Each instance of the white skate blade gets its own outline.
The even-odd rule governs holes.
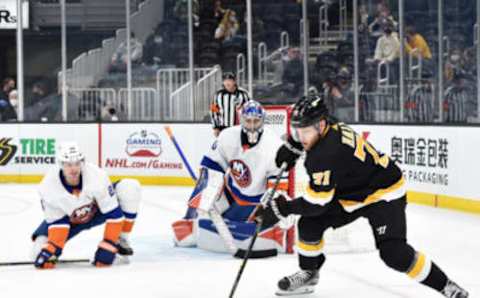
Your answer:
[[[286,291],[279,289],[278,288],[275,294],[278,296],[285,296],[304,295],[314,293],[315,285],[308,285],[299,288],[295,290],[290,291]]]

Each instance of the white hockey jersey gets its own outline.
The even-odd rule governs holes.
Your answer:
[[[207,153],[202,161],[202,165],[211,169],[227,173],[226,180],[226,186],[239,205],[252,205],[257,204],[267,188],[267,179],[277,174],[279,170],[275,163],[275,155],[282,143],[278,135],[266,126],[259,142],[251,148],[243,148],[241,140],[241,126],[235,126],[223,130],[209,152]]]
[[[114,189],[110,181],[106,172],[95,165],[90,163],[85,163],[82,169],[82,189],[78,196],[67,191],[60,178],[60,168],[57,166],[53,167],[44,177],[39,186],[39,191],[44,211],[45,219],[49,224],[68,216],[72,224],[80,224],[89,222],[95,215],[98,209],[104,214],[108,213],[119,206]]]

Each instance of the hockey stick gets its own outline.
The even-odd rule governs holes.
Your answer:
[[[184,164],[193,180],[197,180],[196,176],[190,165],[183,152],[176,139],[170,126],[165,126],[164,128],[167,134],[171,140],[173,144],[181,158]]]
[[[261,218],[257,224],[256,229],[254,234],[250,242],[239,270],[231,290],[230,293],[229,298],[233,298],[235,292],[248,260],[254,244],[261,229],[262,226],[262,222]],[[274,185],[269,195],[262,204],[264,207],[271,200],[279,184],[285,170],[286,170],[287,164],[284,162],[281,167],[279,172],[276,177]]]
[[[209,210],[208,214],[213,223],[214,223],[218,233],[224,242],[229,252],[233,255],[235,255],[238,251],[238,249],[235,244],[234,239],[227,225],[214,205],[211,210]]]
[[[4,262],[0,263],[0,266],[13,266],[30,265],[34,265],[35,262],[31,261],[18,261],[16,262]],[[88,263],[91,261],[88,259],[61,259],[63,260],[59,260],[55,263],[60,264],[79,263]]]

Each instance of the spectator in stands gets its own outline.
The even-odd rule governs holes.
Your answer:
[[[226,11],[222,6],[222,4],[221,0],[216,0],[214,6],[214,17],[218,22],[219,23],[221,22]]]
[[[417,49],[418,51],[418,55],[419,55],[425,60],[429,60],[432,58],[432,54],[428,45],[422,35],[417,32],[416,31],[414,26],[407,26],[406,31],[406,41],[405,48],[407,52],[407,53],[411,55],[414,50]]]
[[[34,83],[32,87],[31,97],[26,106],[34,105],[35,104],[39,102],[46,96],[47,92],[47,87],[45,83],[40,81],[35,83]]]
[[[110,67],[110,72],[126,72],[127,56],[127,44],[124,40],[119,46],[113,55]],[[140,64],[142,62],[143,52],[143,45],[139,40],[135,38],[135,35],[132,31],[130,40],[131,54],[131,59],[132,65],[136,64]]]
[[[15,88],[15,80],[11,78],[7,78],[3,80],[0,92],[0,98],[8,98],[9,92]]]
[[[60,87],[57,92],[49,93],[45,84],[41,82],[34,83],[33,92],[33,101],[31,105],[25,108],[25,120],[46,122],[50,121],[62,121],[63,101]],[[67,121],[79,121],[79,105],[80,101],[78,97],[72,94],[68,94],[67,103]],[[44,95],[49,94],[48,97]]]
[[[17,119],[17,115],[14,108],[11,103],[9,98],[9,94],[15,87],[15,81],[11,78],[7,78],[3,81],[2,88],[0,91],[0,121],[13,121]]]
[[[469,76],[474,77],[477,75],[477,63],[475,63],[477,50],[476,45],[473,46],[468,48],[464,50],[463,55],[463,60],[466,61],[470,61],[473,63],[466,63],[464,64],[464,68],[466,72]]]
[[[383,34],[383,25],[385,22],[389,22],[393,25],[393,29],[397,28],[398,24],[393,17],[387,4],[385,1],[380,1],[377,5],[377,12],[376,16],[374,20],[369,26],[369,31],[371,32],[372,36],[376,36],[377,37]]]
[[[296,48],[289,48],[287,58],[282,77],[282,81],[284,85],[282,90],[288,95],[286,96],[295,97],[301,93],[303,85],[303,65],[302,54],[299,48],[295,47]]]
[[[239,23],[236,17],[236,13],[233,10],[227,9],[223,16],[223,17],[221,21],[215,31],[215,36],[214,34],[215,39],[220,40],[224,42],[232,40],[236,35],[237,32],[239,28]]]
[[[393,31],[393,24],[390,22],[385,22],[383,28],[384,32],[377,42],[375,52],[374,59],[378,62],[385,62],[390,63],[394,61],[399,58],[400,52],[400,44],[397,33]]]
[[[18,93],[16,89],[14,89],[10,91],[9,95],[9,99],[10,103],[14,109],[17,114],[18,114]]]
[[[352,83],[352,75],[350,69],[345,66],[341,66],[334,80],[330,81],[326,81],[323,86],[324,90],[327,95],[327,102],[329,106],[332,110],[334,115],[341,121],[349,122],[354,121],[355,95],[354,86]]]
[[[447,86],[455,82],[455,78],[459,78],[463,79],[466,75],[465,66],[465,62],[463,58],[463,54],[461,49],[453,49],[450,54],[444,68],[444,74]]]
[[[174,10],[174,14],[176,18],[180,20],[183,24],[188,22],[188,0],[177,0],[175,4]],[[199,4],[197,0],[193,0],[192,3],[192,14],[194,26],[197,27],[199,26]]]
[[[359,27],[358,27],[360,32],[366,32],[369,28],[368,22],[369,20],[369,16],[368,11],[366,5],[360,5],[359,8],[358,12],[359,16]]]

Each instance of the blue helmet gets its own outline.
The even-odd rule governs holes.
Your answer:
[[[257,143],[263,131],[264,125],[265,115],[265,111],[261,104],[254,100],[250,100],[243,105],[241,115],[241,122],[242,130],[247,136],[249,143],[253,144]]]

